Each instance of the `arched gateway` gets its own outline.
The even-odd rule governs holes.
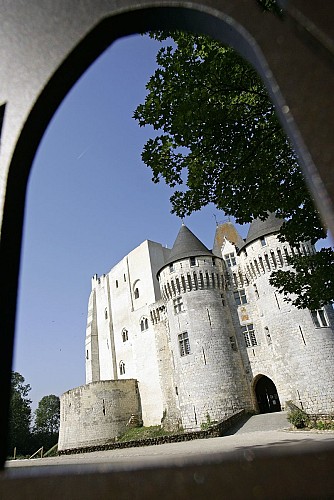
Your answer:
[[[259,412],[262,413],[266,413],[277,412],[281,411],[281,407],[276,387],[272,380],[262,374],[254,384],[254,389],[258,406]]]

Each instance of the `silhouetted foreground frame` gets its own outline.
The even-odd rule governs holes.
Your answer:
[[[129,34],[158,29],[181,29],[205,33],[233,47],[253,64],[263,79],[276,106],[283,125],[298,154],[306,179],[325,222],[334,231],[334,177],[332,164],[334,159],[334,142],[332,138],[334,127],[334,43],[333,36],[334,14],[330,1],[319,0],[314,8],[314,0],[294,0],[283,2],[286,14],[283,20],[261,13],[254,0],[194,0],[184,1],[162,0],[31,0],[24,2],[17,0],[3,0],[0,11],[0,108],[1,112],[0,187],[2,226],[0,245],[0,307],[1,329],[0,372],[2,399],[0,410],[0,437],[1,465],[7,452],[5,446],[18,279],[26,187],[31,165],[39,143],[49,122],[65,95],[85,70],[115,39]],[[233,459],[229,466],[242,473],[242,465]],[[81,476],[67,476],[67,481],[79,483]],[[333,460],[334,452],[329,450],[325,460]],[[286,468],[292,485],[293,471]],[[152,472],[157,477],[162,472],[159,468]],[[304,477],[314,487],[314,478]],[[257,481],[263,473],[259,469]],[[2,472],[2,481],[7,477]]]

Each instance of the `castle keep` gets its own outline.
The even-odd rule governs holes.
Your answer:
[[[163,423],[166,428],[176,429],[182,426],[186,431],[197,430],[208,420],[218,421],[240,410],[263,412],[280,411],[289,399],[310,414],[329,414],[334,412],[334,318],[332,306],[317,311],[299,310],[284,300],[268,282],[272,270],[287,268],[287,257],[294,252],[308,254],[316,251],[308,242],[292,247],[279,241],[277,235],[282,222],[271,214],[265,221],[254,220],[244,241],[229,221],[217,226],[213,250],[208,250],[186,226],[182,226],[171,250],[155,242],[146,241],[132,251],[106,275],[93,277],[89,302],[85,349],[86,367],[86,385],[69,391],[61,397],[60,450],[108,443],[124,432],[130,418],[147,426]]]

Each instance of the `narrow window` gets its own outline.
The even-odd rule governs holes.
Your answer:
[[[280,249],[277,249],[277,253],[279,261],[281,266],[283,267],[284,265],[283,257]]]
[[[182,287],[184,292],[186,292],[186,284],[184,276],[181,276]]]
[[[238,282],[236,273],[233,273],[233,282],[235,287],[237,288],[238,286]]]
[[[254,262],[257,273],[259,275],[261,274],[259,268],[258,263],[256,259],[254,259]]]
[[[214,289],[215,287],[215,276],[213,272],[211,275],[212,281],[212,285]]]
[[[175,279],[176,283],[177,292],[180,293],[181,293],[180,283],[178,278]]]
[[[118,287],[118,280],[115,281],[116,287],[117,289]]]
[[[173,263],[171,264],[169,264],[169,270],[171,274],[174,270],[174,266]]]
[[[244,337],[245,343],[247,347],[252,347],[257,345],[257,341],[254,330],[253,324],[247,324],[249,325],[242,326],[241,329]]]
[[[194,283],[196,291],[198,288],[198,281],[196,272],[194,272],[193,275]]]
[[[271,336],[269,332],[269,328],[267,326],[263,329],[265,330],[265,334],[268,346],[269,345],[271,345],[272,341]]]
[[[284,251],[285,257],[287,261],[288,264],[288,260],[290,256],[289,255],[288,251],[286,247],[284,247],[283,249]]]
[[[187,331],[183,333],[179,334],[178,337],[180,353],[181,356],[185,356],[190,354],[190,345]]]
[[[250,263],[250,265],[252,272],[253,276],[256,277],[256,275],[254,267],[252,263]]]
[[[234,336],[230,337],[229,337],[232,350],[235,352],[237,352],[238,351],[236,343],[236,340]]]
[[[216,259],[214,256],[212,259],[212,265],[215,266],[216,264]]]
[[[169,282],[167,282],[168,294],[170,298],[172,296],[171,289]]]
[[[194,257],[190,257],[190,266],[192,267],[196,265],[196,258]]]
[[[139,297],[139,289],[136,287],[134,291],[134,299],[138,299]],[[166,289],[165,291],[167,292]],[[167,296],[167,293],[166,294]]]
[[[145,325],[145,328],[147,331],[148,327],[148,320],[146,317],[144,321]]]
[[[276,258],[274,252],[275,251],[271,251],[271,256],[274,267],[275,268],[277,268],[277,263]]]
[[[254,286],[254,290],[256,298],[259,299],[259,293],[257,287],[257,285],[256,284],[252,285]]]
[[[171,280],[171,284],[174,296],[175,294],[176,296],[176,291],[174,282],[175,281]]]
[[[178,314],[184,310],[183,304],[182,297],[178,297],[173,300],[174,312],[174,314]]]
[[[120,361],[119,365],[119,369],[120,375],[124,375],[125,373],[125,363],[122,361]]]
[[[189,290],[192,290],[192,286],[191,275],[189,274],[187,274],[187,278]]]
[[[105,310],[105,319],[108,319],[108,312],[106,307]]]
[[[204,289],[204,280],[202,272],[200,272],[199,275],[200,281],[200,285],[201,289]]]
[[[123,329],[122,332],[122,341],[125,342],[128,340],[128,331],[125,329]]]
[[[264,255],[265,259],[265,260],[269,270],[270,270],[270,263],[269,258],[267,254]]]
[[[234,293],[234,298],[237,305],[247,304],[247,299],[245,289],[242,289],[235,292]]]
[[[86,358],[88,361],[89,357],[89,352],[90,351],[86,350]]]
[[[219,295],[221,296],[222,305],[225,306],[225,299],[223,294]]]
[[[259,257],[259,262],[262,269],[265,274],[265,269],[262,257]]]
[[[124,277],[124,282],[126,282],[126,275],[124,273],[123,279]]]
[[[210,281],[208,272],[206,272],[206,282],[207,288],[210,288]]]
[[[260,238],[260,241],[262,246],[266,246],[266,241],[265,237],[261,237],[263,238]]]

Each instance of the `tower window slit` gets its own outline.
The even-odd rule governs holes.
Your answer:
[[[186,284],[184,276],[182,274],[181,279],[182,287],[184,292],[186,292]]]
[[[267,266],[270,271],[271,268],[269,258],[267,254],[264,255]]]
[[[197,291],[198,288],[198,280],[196,272],[194,272],[193,275],[194,282],[194,286]]]
[[[212,287],[215,288],[215,274],[213,273],[211,274],[212,282]]]
[[[283,267],[284,265],[283,257],[280,249],[277,249],[277,253],[279,261],[281,266]]]

